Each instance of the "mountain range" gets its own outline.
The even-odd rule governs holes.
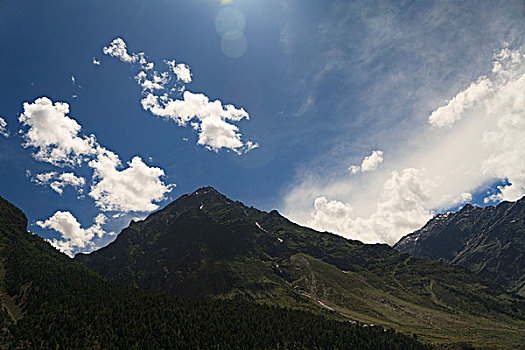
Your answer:
[[[21,211],[0,197],[0,349],[250,349],[428,349],[413,337],[379,327],[367,327],[354,323],[337,321],[326,312],[322,315],[242,301],[213,300],[208,298],[190,298],[147,292],[110,282],[56,250],[46,241],[27,231],[27,219]]]
[[[425,342],[446,346],[461,344],[490,348],[519,348],[525,341],[525,300],[511,294],[462,267],[416,257],[395,250],[384,244],[365,244],[326,232],[319,232],[293,223],[275,211],[264,212],[228,198],[208,186],[182,197],[141,221],[133,222],[121,232],[112,244],[89,254],[77,254],[76,260],[108,279],[128,286],[180,296],[207,297],[223,300],[240,300],[259,304],[289,308],[323,314],[329,311],[332,318],[340,320],[353,320],[369,324],[380,324],[408,334],[416,334]]]
[[[525,197],[516,202],[503,202],[495,206],[480,208],[468,204],[459,211],[437,215],[422,228],[402,238],[394,247],[398,251],[425,258],[439,260],[466,267],[480,276],[501,286],[509,292],[525,297]]]

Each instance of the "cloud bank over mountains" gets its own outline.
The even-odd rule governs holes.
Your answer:
[[[471,200],[474,194],[485,196],[485,203],[507,200],[515,201],[525,195],[525,125],[525,56],[523,50],[505,47],[494,56],[492,67],[487,67],[486,74],[480,76],[450,99],[430,113],[427,125],[417,132],[415,138],[406,141],[406,145],[388,151],[389,159],[377,167],[383,159],[381,154],[374,153],[364,159],[362,165],[350,167],[350,174],[328,182],[316,176],[309,176],[290,191],[285,200],[285,213],[294,220],[321,230],[336,232],[346,237],[372,242],[395,243],[400,237],[421,227],[437,212],[455,207]],[[311,203],[310,207],[300,203]],[[367,173],[365,169],[375,169]],[[495,183],[502,184],[494,188]]]
[[[198,144],[203,146],[210,150],[217,152],[221,149],[229,150],[241,154],[258,147],[256,142],[244,140],[239,128],[232,122],[239,122],[244,119],[249,120],[249,114],[242,108],[238,108],[230,104],[224,104],[219,100],[210,101],[209,97],[203,94],[187,91],[185,85],[192,82],[192,76],[189,66],[183,63],[177,63],[173,60],[164,60],[164,64],[168,69],[164,71],[154,70],[155,64],[148,61],[145,53],[130,53],[124,40],[120,38],[116,38],[107,46],[102,49],[104,54],[117,58],[124,63],[135,65],[139,70],[134,78],[141,87],[143,96],[141,102],[142,108],[154,115],[173,121],[180,126],[190,125],[198,134]]]

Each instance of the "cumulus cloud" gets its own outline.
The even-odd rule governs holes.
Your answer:
[[[192,77],[190,69],[186,64],[181,63],[177,64],[174,60],[165,60],[165,62],[173,73],[177,76],[178,79],[185,83],[189,83],[192,81]]]
[[[36,224],[42,228],[54,230],[62,235],[61,239],[52,239],[48,241],[56,248],[62,252],[72,257],[75,250],[88,251],[94,249],[94,244],[92,240],[95,236],[100,238],[107,234],[111,235],[115,234],[112,232],[108,233],[103,230],[102,227],[106,222],[106,216],[101,213],[96,216],[93,225],[87,228],[82,228],[77,219],[68,211],[57,211],[55,214],[44,221],[37,221]]]
[[[210,102],[208,97],[202,94],[196,94],[188,91],[184,91],[182,100],[175,100],[169,99],[162,102],[162,98],[149,94],[142,100],[142,104],[145,109],[158,116],[166,117],[172,119],[181,125],[186,125],[188,121],[196,118],[201,121],[205,119],[210,118],[221,120],[226,120],[239,121],[245,118],[249,119],[248,113],[243,109],[238,109],[231,105],[222,106],[224,105],[218,100]]]
[[[115,57],[126,63],[133,63],[138,61],[139,56],[135,55],[129,55],[126,44],[121,38],[116,38],[107,46],[103,48],[103,53],[110,56]]]
[[[142,88],[144,92],[152,92],[156,90],[165,90],[165,86],[168,82],[168,76],[165,74],[159,74],[154,72],[150,80],[145,71],[142,71],[137,74],[135,78],[138,83]]]
[[[95,65],[100,66],[101,63],[100,60],[99,60],[94,57],[93,56],[92,63]]]
[[[360,166],[354,165],[353,165],[348,168],[352,174],[356,174],[360,171],[364,173],[364,172],[368,172],[375,171],[378,167],[383,161],[383,151],[373,151],[371,155],[364,158]]]
[[[379,164],[383,162],[383,151],[373,151],[373,153],[369,156],[364,159],[361,165],[361,171],[364,172],[375,171],[379,165]]]
[[[186,91],[185,84],[192,82],[192,76],[189,66],[183,63],[177,63],[173,60],[164,60],[168,70],[163,72],[153,70],[153,63],[149,62],[144,53],[135,54],[128,52],[125,42],[121,38],[117,38],[108,46],[103,49],[104,54],[119,58],[123,62],[131,64],[140,63],[142,69],[136,74],[135,79],[142,89],[143,96],[141,103],[143,109],[153,114],[173,121],[180,126],[185,126],[189,124],[199,133],[198,144],[216,152],[223,148],[241,154],[258,147],[258,144],[252,141],[244,141],[238,127],[232,123],[246,119],[249,120],[249,114],[242,108],[238,108],[230,104],[224,104],[219,100],[210,101],[209,97],[203,94]]]
[[[306,177],[286,196],[284,212],[295,221],[323,230],[329,230],[350,238],[358,239],[368,242],[384,242],[392,244],[404,235],[424,225],[435,212],[449,209],[470,201],[475,193],[484,194],[490,187],[484,203],[506,200],[514,201],[525,195],[525,84],[525,57],[521,50],[505,48],[494,56],[492,67],[443,104],[436,106],[428,119],[428,125],[417,132],[413,139],[408,139],[405,145],[389,151],[391,157],[374,172],[361,177],[348,176],[328,179],[329,183],[315,176]],[[350,167],[351,173],[361,171],[362,165]]]
[[[23,131],[24,142],[23,147],[32,147],[37,150],[33,155],[37,160],[47,162],[57,166],[70,166],[79,165],[89,156],[93,154],[93,149],[95,142],[94,135],[84,136],[80,135],[81,126],[73,119],[68,116],[70,106],[66,103],[60,102],[53,103],[48,97],[42,97],[37,99],[32,103],[25,102],[23,105],[24,112],[19,116],[19,122],[24,126],[28,127],[28,131]]]
[[[348,169],[352,174],[356,174],[361,170],[361,166],[355,165],[351,165]]]
[[[250,119],[248,113],[243,109],[238,109],[232,105],[223,105],[220,100],[210,101],[208,97],[202,94],[196,94],[185,90],[181,100],[163,99],[149,92],[141,102],[144,109],[150,111],[152,114],[173,120],[180,125],[186,125],[189,121],[197,120],[192,125],[199,133],[198,143],[212,150],[217,151],[221,148],[226,148],[239,153],[258,147],[257,143],[249,142],[243,143],[242,136],[238,131],[238,127],[227,122],[227,120],[235,121],[239,121],[243,119]]]
[[[163,182],[162,178],[165,174],[161,168],[147,166],[140,157],[136,156],[128,163],[128,167],[124,168],[118,155],[102,146],[97,141],[94,135],[87,136],[82,134],[80,125],[68,115],[70,106],[64,102],[54,102],[43,96],[33,102],[24,104],[24,110],[19,119],[22,124],[30,127],[22,132],[25,142],[24,146],[36,148],[34,156],[37,160],[48,162],[56,166],[81,166],[87,164],[93,171],[93,176],[89,196],[95,200],[95,204],[103,211],[143,212],[157,209],[158,205],[153,202],[163,201],[174,185],[168,185]],[[49,172],[36,175],[33,181],[42,185],[49,184],[52,189],[61,195],[64,187],[70,185],[80,189],[85,185],[85,179],[70,173]]]
[[[68,172],[61,173],[55,172],[49,172],[45,173],[40,173],[30,180],[40,185],[49,185],[51,189],[60,194],[62,194],[65,187],[69,185],[73,187],[80,193],[84,192],[83,191],[82,187],[84,187],[86,183],[85,178],[76,176],[74,173]]]
[[[9,133],[7,129],[7,124],[5,120],[1,117],[0,118],[0,135],[4,136],[5,137],[9,137]]]
[[[387,242],[391,244],[395,243],[401,235],[419,228],[422,222],[426,222],[432,217],[432,213],[423,205],[430,199],[426,189],[433,184],[425,183],[423,176],[423,171],[408,168],[400,173],[396,171],[392,172],[390,178],[384,183],[381,196],[375,211],[368,218],[358,217],[353,217],[354,211],[350,204],[335,200],[328,201],[324,196],[315,199],[314,204],[315,210],[308,224],[315,228],[341,233],[351,233],[352,238],[358,238],[366,242]]]
[[[159,205],[152,203],[166,199],[166,194],[170,192],[174,187],[174,185],[167,185],[160,179],[165,175],[162,169],[155,167],[150,167],[145,164],[140,157],[134,157],[128,164],[127,168],[119,170],[121,163],[117,155],[112,152],[105,150],[104,152],[100,152],[95,160],[92,160],[88,165],[94,169],[94,177],[98,181],[92,185],[89,194],[95,201],[96,205],[104,211],[117,211],[121,212],[140,211],[151,211],[157,209]]]
[[[226,123],[224,120],[216,118],[206,118],[201,122],[199,129],[199,135],[198,144],[204,145],[216,151],[222,147],[236,150],[243,146],[241,140],[241,136],[238,132],[238,128],[234,125]]]

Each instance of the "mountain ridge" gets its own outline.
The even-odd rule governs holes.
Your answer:
[[[114,242],[94,253],[77,255],[74,259],[112,280],[144,289],[189,296],[208,296],[221,299],[242,299],[264,304],[296,308],[316,312],[323,310],[335,310],[336,316],[368,323],[381,324],[410,333],[416,333],[428,341],[440,343],[456,342],[478,337],[481,343],[497,344],[505,339],[525,337],[521,332],[515,333],[514,320],[524,320],[525,304],[465,269],[413,257],[396,251],[384,244],[368,245],[326,232],[320,232],[293,223],[275,211],[265,212],[230,199],[208,186],[181,197],[142,221],[133,223],[120,234]],[[485,329],[483,337],[478,329]]]
[[[405,236],[394,245],[394,249],[416,256],[437,260],[441,260],[468,268],[484,278],[503,287],[510,292],[525,297],[525,197],[515,202],[502,202],[496,206],[491,206],[483,208],[468,205],[457,212],[452,212],[437,215],[419,230]]]
[[[198,349],[239,348],[262,349],[276,348],[291,349],[321,348],[364,349],[374,348],[385,349],[399,348],[422,349],[429,348],[413,338],[379,327],[366,327],[327,318],[327,314],[321,315],[272,307],[239,301],[225,301],[200,298],[185,298],[141,291],[110,282],[58,251],[43,239],[27,231],[27,219],[21,211],[0,197],[0,349]]]

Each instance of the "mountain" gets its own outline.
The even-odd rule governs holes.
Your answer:
[[[459,211],[454,213],[441,214],[432,219],[421,229],[402,238],[394,247],[399,251],[408,253],[412,255],[437,260],[441,260],[466,267],[480,276],[494,283],[502,286],[508,291],[525,297],[525,197],[516,202],[503,202],[496,206],[491,206],[484,208],[479,208],[468,204]]]
[[[301,311],[295,311],[240,301],[227,301],[169,296],[165,294],[145,292],[110,282],[56,250],[49,243],[27,231],[27,219],[21,211],[0,197],[0,349],[251,349],[423,349],[427,348],[412,337],[378,327],[365,327]]]
[[[230,199],[209,187],[181,197],[161,210],[138,222],[133,222],[108,246],[89,254],[78,254],[74,259],[111,280],[148,290],[161,291],[184,296],[210,296],[222,299],[237,299],[253,301],[262,304],[289,307],[317,312],[333,311],[333,318],[343,318],[393,327],[402,332],[418,334],[425,341],[440,344],[467,342],[473,345],[497,348],[523,344],[525,340],[525,301],[514,297],[465,269],[400,253],[384,244],[368,245],[325,232],[320,232],[292,223],[276,211],[264,212]]]

